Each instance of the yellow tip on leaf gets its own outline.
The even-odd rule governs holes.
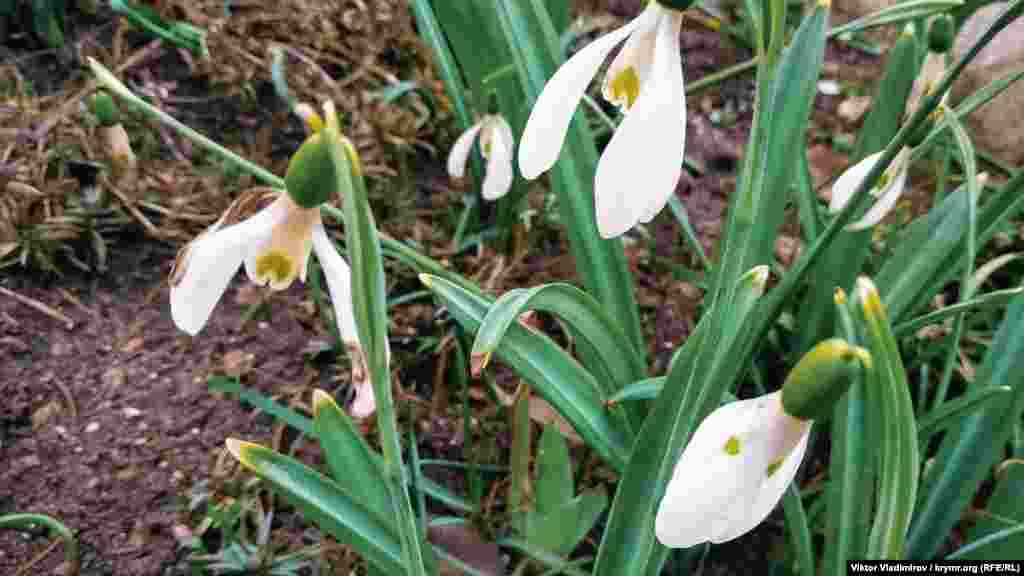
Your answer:
[[[845,291],[841,288],[837,287],[834,292],[834,300],[835,304],[840,305],[845,305],[847,301],[847,296]]]
[[[315,419],[317,417],[321,409],[333,407],[337,409],[337,405],[331,395],[324,391],[319,389],[314,389],[312,395],[312,402],[314,417]]]
[[[253,468],[246,456],[247,452],[254,448],[262,448],[262,446],[258,444],[233,438],[229,438],[224,441],[229,452],[244,466],[248,468]]]
[[[856,287],[858,299],[860,300],[865,316],[872,318],[885,318],[885,313],[884,306],[881,301],[880,296],[873,282],[865,276],[862,276],[857,279]]]
[[[419,279],[422,284],[428,288],[432,288],[432,277],[425,273],[419,273]]]

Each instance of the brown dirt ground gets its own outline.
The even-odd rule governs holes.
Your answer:
[[[166,277],[178,243],[140,237],[120,239],[105,275],[72,274],[62,278],[7,270],[0,279],[0,287],[37,302],[70,320],[70,325],[21,300],[5,295],[0,301],[0,513],[18,511],[50,514],[66,523],[79,537],[83,551],[82,574],[171,574],[183,564],[172,532],[175,525],[190,523],[184,502],[190,490],[208,479],[223,481],[234,474],[223,461],[223,442],[228,436],[273,443],[273,419],[207,390],[206,378],[240,365],[244,385],[279,398],[307,400],[313,386],[345,394],[345,368],[314,362],[308,353],[326,340],[326,331],[300,283],[269,299],[266,309],[244,325],[242,319],[262,296],[246,285],[242,274],[228,290],[204,331],[195,339],[178,332],[168,316]],[[686,177],[677,190],[708,250],[718,236],[721,218],[749,126],[750,77],[691,99],[687,154],[708,170],[703,175]],[[629,248],[651,344],[652,373],[663,373],[671,351],[688,335],[700,297],[699,289],[668,274],[666,263],[691,264],[679,242],[680,230],[666,210],[650,228],[656,242],[653,255],[641,241]],[[459,193],[432,169],[417,176],[417,219],[403,221],[398,209],[381,226],[395,237],[416,237],[439,259],[444,247],[443,232],[431,228],[432,218],[445,214]],[[557,239],[494,278],[495,290],[574,278],[563,240]],[[683,36],[687,79],[695,79],[742,59],[710,32],[688,26]],[[414,350],[417,337],[444,334],[431,319],[433,308],[421,303],[397,309],[391,332],[394,346]],[[420,405],[432,401],[436,358],[404,354],[396,364],[402,386]],[[0,531],[0,573],[14,573],[47,546],[45,535]],[[460,427],[441,417],[425,427],[424,456],[458,457]],[[828,61],[843,63],[843,70],[877,71],[875,60],[831,46]],[[391,297],[418,288],[412,275],[389,267]],[[488,255],[481,258],[462,256],[452,262],[461,271],[486,278]],[[728,102],[740,111],[731,127],[714,126],[708,113]],[[774,525],[753,533],[757,551],[772,547],[781,532]],[[749,559],[751,539],[745,545],[720,547],[717,558]],[[60,562],[60,553],[52,553],[31,569],[32,574],[51,574]],[[291,544],[307,543],[301,522],[285,525]],[[815,117],[833,117],[838,102],[822,97]],[[172,65],[148,67],[157,81],[166,74],[177,77]]]

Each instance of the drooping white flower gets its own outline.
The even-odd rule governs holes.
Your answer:
[[[700,424],[678,461],[657,512],[655,534],[663,545],[675,548],[690,547],[704,542],[721,543],[737,538],[756,527],[773,509],[794,477],[805,453],[812,422],[795,418],[784,412],[780,391],[757,398],[733,402],[718,408]]]
[[[905,147],[896,156],[870,192],[877,200],[860,219],[846,226],[846,230],[853,231],[866,229],[880,222],[893,208],[904,190],[907,178],[910,148]],[[849,201],[864,179],[880,158],[883,152],[879,152],[866,157],[842,173],[833,185],[829,209],[832,214],[839,213]]]
[[[333,246],[325,231],[318,208],[306,209],[300,207],[283,191],[265,188],[257,188],[238,198],[217,222],[181,250],[170,278],[172,319],[180,329],[194,336],[204,327],[213,309],[237,271],[243,264],[251,281],[274,290],[285,290],[297,278],[304,282],[309,254],[314,251],[324,270],[334,306],[339,330],[345,342],[358,342],[352,311],[349,268]]]
[[[482,187],[483,199],[494,200],[508,193],[513,181],[512,155],[514,148],[514,139],[511,128],[506,120],[501,115],[486,115],[462,134],[457,140],[450,151],[447,162],[448,173],[453,178],[463,178],[466,164],[474,142],[478,136],[482,155],[488,160]]]
[[[536,101],[524,130],[518,154],[519,168],[525,178],[533,179],[552,167],[557,159],[574,112],[588,85],[610,52],[624,40],[626,44],[610,65],[603,79],[602,96],[622,109],[625,117],[603,152],[598,164],[594,184],[598,232],[605,238],[617,237],[640,222],[648,222],[662,209],[674,191],[680,175],[684,152],[686,107],[679,39],[683,13],[652,1],[637,18],[591,43],[577,53],[556,71]]]

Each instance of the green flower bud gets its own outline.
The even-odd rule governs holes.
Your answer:
[[[102,126],[112,126],[120,123],[120,113],[119,109],[109,94],[103,91],[98,91],[89,99],[89,108]]]
[[[321,134],[317,133],[309,137],[296,152],[291,159],[285,178],[286,189],[294,202],[304,208],[314,208],[328,201],[337,192],[337,178],[331,155]]]
[[[656,0],[659,4],[663,6],[674,10],[683,11],[690,7],[690,6],[694,4],[695,0]]]
[[[850,386],[853,378],[862,367],[870,369],[871,361],[870,354],[864,349],[837,338],[821,341],[801,359],[788,375],[783,385],[781,398],[785,413],[802,420],[825,420],[831,413],[834,406]]]
[[[955,25],[952,17],[948,15],[940,15],[933,19],[928,30],[927,39],[929,48],[932,52],[939,53],[944,53],[948,51],[952,48],[955,38]]]

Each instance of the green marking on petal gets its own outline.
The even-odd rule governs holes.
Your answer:
[[[740,441],[738,437],[734,436],[730,436],[726,443],[724,447],[725,452],[729,455],[732,456],[738,455],[740,452]]]
[[[640,92],[640,80],[635,68],[632,66],[628,66],[614,76],[610,84],[610,93],[613,100],[617,103],[625,102],[625,110],[631,108],[638,97]]]
[[[488,140],[488,141],[483,143],[482,148],[482,154],[485,158],[489,157],[491,150],[492,146],[490,141]]]
[[[262,255],[257,258],[255,267],[256,271],[256,276],[259,280],[264,281],[268,279],[272,285],[280,283],[290,279],[293,267],[290,259],[284,254],[280,252],[272,251]]]
[[[781,458],[771,463],[767,468],[766,473],[768,477],[773,476],[781,467],[783,463],[783,459]]]

